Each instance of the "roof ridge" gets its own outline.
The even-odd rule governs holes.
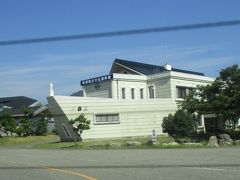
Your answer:
[[[149,64],[140,62],[127,60],[115,58],[115,62],[120,61],[125,61],[126,62],[133,63],[141,65],[153,66],[158,67],[162,67],[163,69],[163,66],[159,65]]]
[[[10,99],[23,98],[28,99],[34,101],[38,101],[38,100],[25,96],[11,96],[7,97],[0,97],[0,99]]]
[[[122,63],[120,62],[125,63],[123,62],[128,63],[132,65],[136,65],[143,66],[145,68],[151,68],[155,69],[156,68],[160,68],[161,70],[165,70],[164,66],[150,64],[144,63],[133,61],[126,60],[122,59],[115,58],[115,61],[113,61],[121,64]],[[172,68],[172,71],[180,72],[185,73],[191,74],[204,76],[204,73],[193,71],[185,70],[176,68]],[[125,65],[126,67],[126,64],[122,64]]]

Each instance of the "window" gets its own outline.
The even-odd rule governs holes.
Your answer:
[[[187,95],[194,90],[194,88],[184,87],[178,87],[177,86],[176,91],[177,98],[185,98],[186,96]]]
[[[143,99],[144,97],[144,93],[143,95],[144,91],[143,93],[144,89],[142,87],[140,90],[140,99]]]
[[[187,95],[195,90],[193,89],[195,88],[187,88],[186,91],[186,95]]]
[[[159,73],[163,71],[159,68],[154,68],[154,74],[158,74]]]
[[[184,87],[177,87],[177,98],[184,98],[186,95],[186,88]]]
[[[125,88],[122,88],[122,99],[125,99],[126,98],[125,93]]]
[[[95,115],[95,124],[113,124],[120,123],[119,118],[119,114],[101,114],[99,115]]]
[[[134,99],[135,97],[134,90],[136,89],[132,88],[131,89],[131,98]]]
[[[150,99],[154,99],[155,97],[154,86],[152,85],[150,86],[149,87],[149,97]]]

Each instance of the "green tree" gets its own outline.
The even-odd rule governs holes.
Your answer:
[[[24,113],[24,117],[28,118],[28,119],[32,118],[34,113],[32,109],[28,107],[24,107],[26,106],[22,107],[22,112]]]
[[[3,112],[0,117],[0,127],[3,132],[6,133],[7,137],[9,135],[8,133],[10,132],[12,136],[12,133],[16,132],[16,124],[15,120],[12,116],[12,113],[9,111],[7,110]]]
[[[33,132],[33,124],[31,120],[25,117],[24,117],[20,119],[19,126],[18,125],[16,133],[19,135],[17,136],[28,136],[32,134]]]
[[[41,114],[39,120],[37,121],[35,133],[37,135],[46,135],[47,133],[47,123],[46,116],[43,114]]]
[[[24,114],[24,117],[21,118],[19,122],[19,124],[17,128],[16,132],[18,135],[19,136],[28,136],[32,134],[33,134],[33,124],[31,119],[33,115],[33,111],[29,108],[23,107],[22,110]]]
[[[77,117],[78,118],[72,119],[68,122],[72,125],[73,129],[73,131],[79,136],[79,140],[82,140],[81,135],[84,130],[86,130],[90,129],[90,120],[87,119],[83,113],[81,114]]]
[[[240,70],[238,65],[234,65],[221,70],[218,77],[216,78],[214,82],[206,86],[199,86],[195,92],[190,93],[180,105],[182,109],[186,110],[191,113],[195,112],[200,115],[203,114],[215,114],[218,119],[227,120],[231,121],[233,125],[234,130],[237,122],[240,117]]]
[[[168,117],[164,117],[163,120],[162,126],[163,130],[164,133],[168,133],[171,136],[178,142],[180,137],[185,137],[191,135],[192,132],[193,134],[194,128],[194,117],[190,114],[180,109],[176,111],[175,115],[169,114]]]

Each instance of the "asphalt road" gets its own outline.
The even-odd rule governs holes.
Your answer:
[[[207,180],[212,179],[223,180],[240,179],[240,148],[189,149],[168,149],[122,150],[44,150],[22,149],[8,149],[0,148],[0,180],[59,180],[76,180],[83,179],[92,180],[96,179],[103,180],[152,180],[150,179],[158,180],[165,179],[169,180],[176,179],[180,180],[195,179]]]

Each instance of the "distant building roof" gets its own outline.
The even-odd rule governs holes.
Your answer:
[[[78,96],[83,97],[83,91],[81,90],[79,91],[74,93],[69,96]]]
[[[142,63],[131,61],[119,59],[115,59],[114,63],[112,64],[116,63],[124,66],[131,69],[132,70],[141,74],[148,75],[159,73],[167,70],[162,66],[155,65]],[[203,73],[191,71],[178,69],[174,68],[171,69],[171,70],[176,72],[180,72],[185,73],[197,75],[204,76],[204,74]],[[111,73],[113,73],[112,71]]]
[[[6,97],[0,98],[0,111],[3,111],[5,109],[10,109],[13,114],[14,115],[18,115],[23,113],[22,110],[23,107],[28,107],[34,110],[34,111],[40,107],[42,106],[41,103],[34,99],[28,97],[22,96],[17,96],[13,97]]]

